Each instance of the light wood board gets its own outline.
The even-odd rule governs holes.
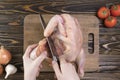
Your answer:
[[[85,71],[95,71],[99,69],[99,60],[98,62],[99,58],[99,28],[98,23],[99,25],[98,21],[99,22],[97,18],[95,16],[89,15],[80,15],[78,14],[74,15],[73,13],[73,16],[77,18],[81,26],[82,32],[83,32],[84,42],[83,46],[85,51],[86,57]],[[32,44],[37,43],[42,39],[43,39],[44,35],[43,37],[43,31],[42,27],[40,23],[39,14],[33,14],[26,16],[24,22],[24,50],[26,49],[28,45]],[[88,43],[89,33],[92,33],[94,36],[94,50],[93,54],[90,54],[88,51]],[[47,24],[48,22],[52,16],[55,16],[51,14],[44,14],[43,17]],[[45,62],[44,61],[44,66],[45,66],[43,70],[41,71],[52,71],[52,68],[46,65],[49,65]]]

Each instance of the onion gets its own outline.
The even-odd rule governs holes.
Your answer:
[[[1,46],[0,51],[0,64],[6,64],[10,62],[8,61],[10,61],[12,57],[10,52],[6,49],[5,50],[4,46]]]
[[[0,65],[0,75],[3,74],[3,67],[4,66]]]

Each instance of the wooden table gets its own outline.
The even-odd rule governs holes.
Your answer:
[[[52,1],[48,0],[1,0],[0,3],[0,45],[4,45],[12,54],[13,58],[11,62],[9,62],[17,66],[18,70],[18,73],[7,79],[10,80],[14,80],[18,79],[23,80],[23,70],[22,63],[23,47],[23,24],[25,16],[30,14],[47,13],[57,14],[58,13],[71,13],[88,14],[96,16],[96,12],[100,7],[110,3],[120,3],[120,1],[118,0],[98,0],[100,1],[92,0],[55,0],[57,1],[51,0]],[[99,59],[100,65],[100,72],[87,72],[84,79],[82,80],[120,80],[120,76],[119,78],[120,72],[120,17],[118,17],[118,19],[119,23],[114,27],[116,28],[111,28],[109,29],[104,27],[103,23],[104,22],[100,20],[99,27],[100,25],[100,31],[99,35],[100,39],[99,41],[100,47],[100,61]],[[45,76],[50,75],[54,76],[53,75],[53,73],[41,73],[41,80],[52,80],[53,77],[49,79],[45,79]],[[107,44],[108,46],[108,48],[107,48],[103,46]],[[2,80],[2,75],[0,80]]]

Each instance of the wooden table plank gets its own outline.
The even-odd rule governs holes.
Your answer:
[[[110,3],[119,3],[119,1],[117,0],[97,0],[99,1],[93,0],[73,0],[75,1],[71,0],[58,0],[54,1],[50,0],[51,1],[47,0],[37,0],[33,1],[29,0],[25,1],[27,0],[1,0],[0,5],[1,5],[0,8],[1,8],[0,13],[3,14],[14,14],[19,13],[23,14],[36,13],[62,13],[60,12],[64,13],[62,12],[73,13],[84,13],[88,12],[91,13],[95,13],[99,8],[100,7]],[[81,8],[78,8],[79,7]]]
[[[120,80],[120,73],[85,73],[84,79],[83,77],[81,80]],[[55,80],[54,77],[54,73],[40,73],[40,76],[36,79],[39,80]],[[17,74],[9,76],[8,79],[5,80],[23,80],[23,73],[17,73]],[[1,76],[0,75],[1,79],[0,80],[3,80],[5,74]]]

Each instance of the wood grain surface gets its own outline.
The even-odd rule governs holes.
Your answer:
[[[24,19],[26,15],[30,14],[43,13],[41,14],[48,13],[52,14],[67,13],[74,13],[94,15],[96,16],[96,12],[100,6],[110,5],[112,3],[116,3],[116,4],[120,3],[120,0],[0,0],[0,45],[4,45],[12,54],[13,58],[11,62],[10,63],[14,64],[19,68],[18,72],[21,72],[23,69],[22,62],[23,48],[23,38],[24,40],[23,33],[23,29]],[[103,24],[103,21],[100,20],[99,25],[99,37],[100,57],[99,63],[100,61],[100,67],[101,71],[105,72],[118,72],[118,74],[119,74],[120,70],[120,65],[119,67],[120,59],[120,30],[120,17],[118,17],[118,22],[115,28],[105,28]],[[113,75],[115,77],[112,77],[110,74],[109,76],[114,80],[119,80],[120,78],[118,77],[119,75]],[[100,75],[105,75],[105,74],[99,73],[97,74]],[[21,79],[20,80],[24,79],[22,78],[20,78],[20,76],[16,77]],[[98,80],[96,79],[90,79],[92,80]],[[107,79],[111,80],[108,78],[104,80],[108,80]],[[15,80],[11,78],[10,80]],[[103,80],[105,79],[100,79]],[[90,77],[86,77],[88,78]],[[84,80],[86,80],[85,78]],[[107,73],[106,74],[107,75]]]
[[[85,77],[79,80],[120,80],[120,74],[118,73],[101,73],[93,72],[91,73],[86,73]],[[43,73],[42,71],[39,77],[38,76],[36,80],[55,80],[57,79],[53,79],[55,78],[55,74],[51,72],[47,73],[45,72]],[[9,76],[10,77],[6,80],[23,80],[24,78],[23,79],[23,74],[21,73],[17,73],[17,74]],[[1,76],[0,77],[1,77],[0,80],[3,80],[4,79],[4,75],[3,75]]]

